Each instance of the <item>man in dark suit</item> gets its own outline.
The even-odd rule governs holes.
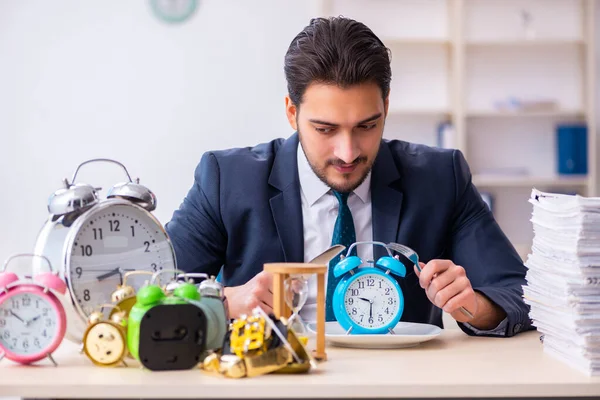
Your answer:
[[[287,139],[279,139],[252,147],[205,153],[195,172],[195,183],[167,226],[176,253],[179,269],[217,275],[222,269],[222,278],[233,318],[259,305],[269,312],[272,306],[271,277],[261,269],[266,262],[306,262],[331,244],[370,240],[401,243],[413,248],[425,262],[420,273],[415,267],[399,282],[406,300],[402,320],[442,325],[442,309],[450,314],[469,335],[509,336],[531,328],[527,307],[521,298],[526,269],[472,183],[469,168],[460,151],[435,148],[382,138],[388,107],[391,76],[389,51],[370,29],[358,22],[345,18],[313,19],[292,42],[285,57],[285,71],[289,93],[285,100],[288,121],[296,133]],[[378,259],[386,249],[366,246],[359,255],[364,259]],[[462,306],[473,315],[460,312]]]

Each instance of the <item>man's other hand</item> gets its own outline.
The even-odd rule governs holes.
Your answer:
[[[246,283],[242,285],[233,287],[224,287],[224,293],[228,302],[230,318],[237,318],[244,314],[248,316],[255,307],[260,306],[265,312],[269,314],[273,312],[272,274],[263,271]]]

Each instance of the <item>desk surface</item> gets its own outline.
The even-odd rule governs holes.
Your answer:
[[[248,398],[299,397],[303,398],[352,397],[386,398],[393,397],[509,397],[600,396],[600,377],[589,377],[544,353],[537,332],[527,332],[511,338],[496,338],[470,337],[458,330],[445,330],[438,338],[414,348],[391,350],[374,350],[327,348],[329,359],[308,375],[270,375],[236,380],[209,375],[201,370],[153,372],[134,367],[108,368],[95,367],[66,340],[54,355],[59,366],[55,368],[47,359],[31,367],[17,365],[7,360],[0,361],[0,396],[12,396],[54,398],[198,398],[241,397]]]

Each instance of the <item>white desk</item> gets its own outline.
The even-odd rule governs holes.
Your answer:
[[[457,330],[446,330],[438,338],[414,348],[394,350],[367,350],[327,348],[329,360],[307,375],[270,375],[236,380],[209,375],[200,370],[155,372],[133,367],[125,368],[102,368],[93,366],[70,342],[64,342],[54,356],[60,367],[54,368],[48,360],[35,367],[23,367],[6,360],[0,362],[0,396],[13,396],[47,398],[177,398],[285,398],[293,397],[306,398],[357,397],[380,398],[403,397],[539,397],[600,396],[600,377],[588,377],[544,353],[537,332],[527,332],[512,338],[481,338],[469,337]]]

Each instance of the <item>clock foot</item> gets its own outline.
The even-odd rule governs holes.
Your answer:
[[[49,352],[47,355],[47,356],[52,363],[53,363],[56,368],[58,365]]]
[[[388,330],[391,335],[395,335],[395,334],[392,328],[388,328]]]
[[[0,355],[0,361],[5,357],[5,353],[3,351]]]
[[[350,327],[346,332],[346,335],[350,334],[353,328],[354,327]]]
[[[126,367],[128,367],[127,362],[126,364],[125,360],[122,360],[122,364]]]

